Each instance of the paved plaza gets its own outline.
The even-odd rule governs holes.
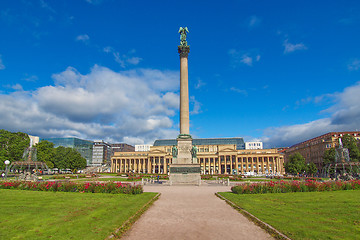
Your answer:
[[[141,217],[123,237],[122,239],[132,240],[155,239],[223,239],[273,239],[270,235],[250,221],[241,214],[231,207],[224,201],[215,196],[215,192],[231,191],[229,186],[213,185],[191,186],[163,186],[145,185],[143,189],[147,192],[160,192],[161,196]]]

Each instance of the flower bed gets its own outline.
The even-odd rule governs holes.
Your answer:
[[[312,180],[308,180],[304,181],[282,181],[274,182],[272,181],[263,183],[241,184],[232,187],[231,190],[233,193],[240,194],[250,194],[273,193],[303,192],[324,191],[349,190],[353,190],[357,189],[360,190],[360,180],[340,181],[319,182]]]
[[[22,190],[45,191],[50,191],[57,192],[55,191],[66,192],[78,192],[101,193],[106,193],[117,194],[121,193],[128,194],[139,194],[143,192],[143,189],[141,185],[133,185],[121,183],[117,183],[111,182],[107,183],[89,182],[84,183],[64,182],[49,181],[39,182],[15,181],[5,181],[0,183],[0,189],[17,189]]]
[[[129,173],[131,174],[126,173],[127,177],[128,176],[127,180],[131,181],[135,181],[140,180],[143,178],[156,178],[156,180],[159,176],[159,180],[165,180],[169,179],[169,176],[166,174],[133,174]]]
[[[84,174],[67,174],[65,175],[54,175],[50,178],[55,179],[62,179],[69,178],[73,179],[80,178],[84,178],[87,176]]]
[[[142,177],[130,176],[126,179],[129,181],[138,181],[142,179]]]

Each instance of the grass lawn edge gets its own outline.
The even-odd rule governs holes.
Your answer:
[[[261,220],[249,212],[244,209],[243,209],[234,203],[218,193],[215,193],[215,195],[219,198],[223,200],[228,204],[235,209],[240,213],[246,217],[246,218],[255,223],[255,224],[263,229],[276,239],[285,239],[290,240],[292,239],[286,236],[286,235],[282,233],[272,226],[265,222]]]
[[[122,235],[126,233],[136,221],[140,218],[143,213],[145,213],[148,208],[160,197],[161,193],[159,193],[155,196],[149,201],[140,209],[132,216],[127,220],[117,229],[109,236],[105,239],[119,239],[123,236]]]

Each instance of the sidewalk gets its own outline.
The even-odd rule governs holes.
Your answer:
[[[161,239],[220,239],[224,240],[231,239],[274,239],[262,229],[251,222],[241,214],[232,208],[222,200],[214,195],[215,192],[230,191],[230,187],[226,186],[213,186],[205,185],[203,186],[144,186],[145,192],[161,192],[161,197],[142,216],[122,238],[128,240]]]

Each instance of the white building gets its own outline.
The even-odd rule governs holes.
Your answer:
[[[263,143],[261,142],[246,142],[245,145],[245,149],[263,149]]]
[[[141,152],[150,151],[150,147],[153,145],[135,145],[135,151],[137,152]]]

